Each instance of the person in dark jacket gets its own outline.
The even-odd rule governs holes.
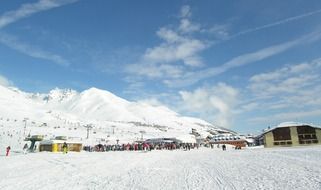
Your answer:
[[[9,145],[6,149],[6,156],[9,156],[9,154],[11,147]]]
[[[28,144],[26,143],[23,148],[23,153],[26,154],[28,149]]]
[[[225,151],[226,149],[226,145],[224,143],[222,146],[222,150]]]
[[[64,154],[68,153],[68,146],[66,142],[64,142],[62,148],[63,148],[63,152]]]

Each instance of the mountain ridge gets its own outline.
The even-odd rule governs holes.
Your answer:
[[[188,117],[184,117],[164,106],[155,106],[145,103],[128,101],[108,91],[102,90],[94,87],[80,92],[70,89],[60,89],[56,88],[52,90],[47,94],[31,93],[27,93],[15,88],[11,88],[0,86],[0,117],[5,118],[14,118],[14,120],[23,121],[26,117],[28,120],[28,131],[32,134],[44,134],[49,137],[53,137],[57,135],[72,136],[77,136],[81,138],[85,138],[85,130],[84,126],[89,124],[93,126],[93,138],[97,139],[102,138],[106,138],[106,134],[110,140],[115,139],[126,141],[131,141],[139,139],[141,131],[146,131],[146,138],[161,137],[176,137],[189,136],[193,128],[204,138],[216,132],[225,130],[198,118]],[[10,124],[21,130],[23,125],[20,123]]]

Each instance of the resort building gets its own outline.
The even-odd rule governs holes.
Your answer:
[[[275,127],[264,132],[259,136],[258,141],[260,141],[263,145],[264,143],[264,147],[274,147],[291,146],[310,145],[314,145],[321,144],[321,127],[310,124],[301,123],[295,122],[284,122]]]
[[[227,144],[232,145],[238,147],[244,147],[248,145],[248,144],[245,137],[243,136],[232,134],[226,133],[224,134],[214,135],[210,141],[209,140],[210,144]]]

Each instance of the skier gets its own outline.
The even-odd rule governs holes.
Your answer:
[[[62,148],[63,148],[63,152],[64,154],[68,153],[68,146],[66,142],[64,142]]]
[[[11,147],[9,145],[6,149],[6,156],[9,156],[9,154]]]
[[[28,145],[27,143],[26,143],[23,148],[23,153],[26,154],[27,153]]]

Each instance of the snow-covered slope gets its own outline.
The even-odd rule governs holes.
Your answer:
[[[201,148],[196,150],[186,151],[177,150],[173,151],[153,151],[143,154],[138,151],[88,152],[61,154],[55,154],[43,152],[38,154],[29,154],[25,155],[13,153],[6,157],[0,152],[0,190],[15,190],[19,189],[28,190],[86,190],[90,189],[95,190],[109,189],[118,190],[130,189],[135,190],[143,189],[148,190],[179,189],[208,190],[239,190],[243,189],[250,190],[274,190],[278,189],[287,190],[321,190],[321,146],[306,146],[293,148],[270,148],[266,149],[260,148],[252,149],[236,150],[229,148],[225,151],[216,148],[212,149]]]
[[[16,135],[26,133],[24,127],[26,125],[26,131],[32,135],[37,134],[45,135],[48,138],[61,135],[83,139],[86,137],[86,130],[85,125],[91,124],[94,129],[90,132],[91,137],[89,140],[94,141],[98,139],[102,139],[111,142],[117,139],[121,141],[133,141],[141,138],[141,131],[144,131],[144,138],[153,137],[180,137],[190,139],[191,128],[195,129],[198,133],[204,137],[209,136],[209,131],[214,132],[221,129],[203,120],[189,117],[184,117],[164,106],[152,106],[148,104],[139,102],[131,102],[121,98],[109,92],[95,88],[91,88],[80,93],[70,89],[55,89],[46,94],[34,94],[23,92],[15,88],[11,88],[0,86],[0,126],[2,130],[2,136],[6,133],[15,133],[11,130],[15,129]]]

